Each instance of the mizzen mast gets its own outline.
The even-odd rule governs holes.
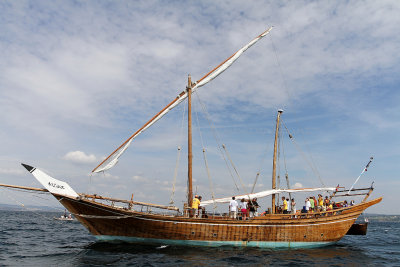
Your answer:
[[[192,157],[193,159],[192,152],[192,119],[191,104],[192,86],[191,77],[189,74],[188,79],[187,93],[188,101],[188,195],[188,199],[187,204],[188,202],[188,208],[192,207],[193,196],[192,187]]]
[[[275,138],[274,145],[273,163],[272,182],[272,189],[275,190],[276,188],[276,170],[277,154],[278,140],[279,134],[280,116],[283,111],[284,110],[279,109],[278,112],[276,122]],[[274,214],[276,213],[275,205],[276,201],[276,194],[273,194],[272,197],[272,202],[271,213]]]

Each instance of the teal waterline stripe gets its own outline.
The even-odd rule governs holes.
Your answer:
[[[130,237],[120,236],[100,235],[96,235],[95,238],[100,241],[120,241],[132,243],[153,244],[169,245],[190,246],[194,246],[215,247],[224,246],[247,247],[272,248],[308,248],[326,246],[333,244],[337,242],[284,242],[262,241],[209,241],[187,240],[178,240],[160,239],[148,238]]]

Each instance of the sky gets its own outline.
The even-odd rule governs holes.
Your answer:
[[[274,26],[272,32],[245,52],[234,65],[210,83],[199,89],[193,97],[194,192],[207,199],[251,192],[257,172],[261,172],[254,191],[271,189],[272,158],[274,126],[278,109],[283,109],[281,150],[279,158],[279,187],[286,188],[285,172],[289,173],[289,187],[352,186],[372,155],[374,160],[355,186],[361,188],[369,187],[374,181],[374,191],[370,198],[383,197],[383,202],[368,209],[368,213],[399,214],[400,186],[398,167],[400,162],[400,35],[400,1],[114,1],[0,1],[0,139],[0,183],[36,187],[42,187],[19,163],[24,163],[39,168],[55,178],[69,183],[77,192],[94,193],[110,197],[135,200],[167,205],[171,199],[181,208],[186,194],[187,152],[184,102],[174,109],[135,140],[114,168],[104,173],[91,175],[91,170],[153,116],[186,88],[188,74],[196,81],[270,26]],[[0,189],[0,204],[60,205],[52,197]],[[259,201],[263,209],[269,205],[269,198]],[[295,197],[299,206],[303,204],[304,194]],[[288,131],[295,137],[289,140]],[[227,149],[225,153],[221,148],[222,143]]]

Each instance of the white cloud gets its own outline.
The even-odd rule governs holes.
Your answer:
[[[97,173],[93,174],[91,173],[86,176],[88,176],[97,181],[101,181],[108,180],[108,181],[117,180],[119,179],[119,176],[111,174],[108,172],[100,172],[102,173]]]
[[[20,175],[26,173],[24,170],[11,169],[7,168],[0,168],[0,174],[13,175]]]
[[[294,189],[299,188],[303,188],[303,185],[300,183],[299,182],[295,183],[292,187]]]
[[[97,160],[96,156],[92,154],[88,155],[84,152],[80,151],[70,151],[72,152],[68,152],[63,158],[68,161],[70,161],[76,163],[93,163],[97,161]]]
[[[148,179],[142,176],[138,175],[135,175],[131,178],[135,181],[148,181]]]

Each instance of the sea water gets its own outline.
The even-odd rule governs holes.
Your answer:
[[[0,211],[0,266],[154,266],[296,266],[400,266],[400,222],[370,222],[366,236],[346,236],[336,244],[328,247],[309,249],[283,249],[279,250],[267,249],[222,247],[216,248],[165,246],[146,246],[123,243],[98,243],[78,221],[57,221],[52,218],[59,217],[61,213],[42,212]]]

